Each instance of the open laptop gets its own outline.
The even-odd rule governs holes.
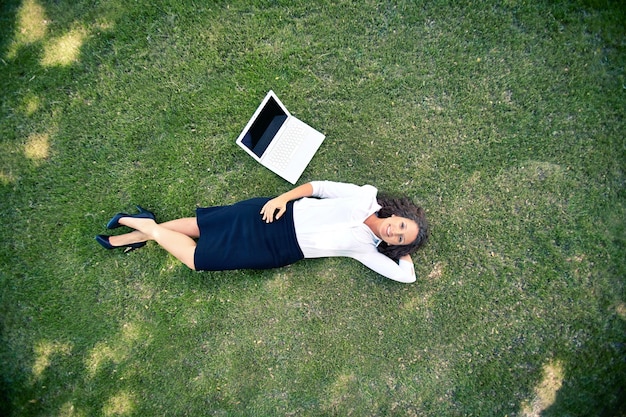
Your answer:
[[[261,164],[291,183],[295,184],[313,157],[325,138],[325,135],[319,132],[290,114],[290,113],[271,89],[261,103],[235,142]]]

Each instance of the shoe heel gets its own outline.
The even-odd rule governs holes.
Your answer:
[[[109,240],[110,236],[104,235],[97,235],[95,238],[96,241],[102,246],[106,249],[110,249],[116,248],[110,244]]]
[[[127,253],[143,247],[146,245],[146,242],[140,242],[136,243],[124,246],[122,247],[125,247],[124,253]]]
[[[156,221],[156,218],[153,212],[149,211],[138,205],[137,204],[137,208],[140,212],[137,214],[132,215],[122,212],[118,213],[107,223],[106,228],[109,229],[113,229],[121,227],[123,225],[119,223],[119,220],[124,217],[143,218],[147,218]]]
[[[113,229],[118,228],[122,226],[119,222],[119,220],[123,217],[128,217],[129,215],[125,213],[118,213],[107,223],[106,228],[109,229]]]
[[[120,246],[115,246],[111,245],[110,240],[110,236],[106,235],[97,235],[95,238],[98,243],[106,249],[125,248],[123,253],[126,253],[142,247],[146,245],[146,242],[138,242]]]
[[[155,214],[151,211],[147,210],[139,205],[136,205],[137,210],[141,213],[139,214],[146,217],[144,218],[150,218],[154,220],[156,220],[155,218]]]

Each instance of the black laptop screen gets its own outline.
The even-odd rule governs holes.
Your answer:
[[[287,116],[272,96],[270,97],[261,111],[242,140],[242,143],[260,158],[268,146],[272,139],[285,121]]]

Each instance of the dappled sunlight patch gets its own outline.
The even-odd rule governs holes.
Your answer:
[[[193,389],[197,392],[205,392],[211,388],[212,382],[212,378],[206,375],[204,371],[200,370],[196,376],[192,377],[189,382],[188,386]]]
[[[41,101],[39,97],[35,95],[29,94],[24,98],[22,106],[22,110],[26,116],[31,116],[36,113],[39,109],[41,105]]]
[[[115,343],[99,342],[91,351],[85,363],[89,377],[93,377],[98,373],[99,369],[108,363],[119,364],[127,358],[133,347],[133,343],[141,339],[141,328],[137,324],[129,323],[125,323],[122,327],[121,333],[119,338]]]
[[[97,23],[96,21],[95,27],[100,30],[105,31],[110,30],[114,28],[114,24],[107,20],[101,19],[103,18],[98,18]]]
[[[402,310],[406,312],[413,312],[425,310],[430,310],[433,306],[431,295],[430,292],[422,295],[412,297],[402,305]]]
[[[36,0],[25,0],[17,13],[17,23],[16,33],[12,44],[8,50],[7,58],[12,60],[16,58],[20,48],[37,42],[41,42],[43,46],[43,55],[41,59],[41,64],[46,67],[57,66],[66,66],[72,64],[78,60],[81,48],[87,38],[88,32],[80,28],[71,30],[63,36],[51,39],[46,39],[48,26],[49,22],[46,16],[44,7]],[[113,26],[107,22],[100,22],[99,27],[107,29]]]
[[[566,259],[569,262],[573,262],[580,263],[584,261],[585,260],[585,256],[583,255],[575,255],[577,256],[570,257]]]
[[[169,253],[166,257],[163,267],[161,268],[161,272],[166,274],[171,273],[171,272],[176,270],[182,266],[183,266],[187,267],[179,260]]]
[[[532,262],[527,253],[538,238],[543,238],[549,243],[550,232],[563,226],[563,230],[568,230],[570,223],[575,217],[573,191],[580,187],[579,181],[564,166],[543,161],[526,160],[502,170],[494,176],[488,176],[475,172],[463,184],[456,199],[445,207],[451,207],[443,213],[448,215],[449,233],[454,233],[458,240],[457,249],[461,251],[472,252],[475,257],[468,265],[482,269],[481,273],[515,265],[518,259],[522,259],[526,262]],[[507,235],[515,238],[505,239]]]
[[[3,171],[0,171],[0,184],[5,186],[14,183],[16,179],[12,173],[8,173]]]
[[[265,285],[268,290],[282,292],[290,287],[290,276],[283,272],[276,272],[273,279],[267,281]]]
[[[564,191],[570,191],[566,180],[567,170],[560,165],[542,161],[527,161],[519,165],[508,170],[497,177],[495,181],[503,190],[510,192],[514,192],[520,189],[526,189],[531,188],[536,191],[540,186],[545,191],[555,192]]]
[[[135,409],[135,402],[134,395],[127,391],[123,391],[110,398],[105,404],[102,411],[105,416],[120,416],[129,415],[133,413]]]
[[[525,217],[540,207],[548,207],[554,210],[562,210],[569,196],[570,192],[576,185],[572,177],[571,182],[567,176],[567,170],[559,165],[542,161],[525,161],[503,171],[493,178],[483,178],[477,171],[470,177],[464,185],[460,200],[454,206],[460,218],[467,218],[476,223],[476,216],[491,218],[493,209],[499,210],[508,207],[514,217],[521,216]]]
[[[61,406],[58,413],[58,417],[85,417],[87,416],[86,412],[80,410],[76,408],[76,407],[73,403],[69,402],[67,402]]]
[[[35,0],[24,0],[17,13],[16,23],[16,34],[14,43],[10,46],[8,55],[9,60],[15,58],[20,47],[40,41],[45,37],[47,29],[48,22],[46,17],[44,8]]]
[[[104,343],[98,343],[92,350],[86,362],[87,371],[90,377],[94,377],[98,370],[102,365],[104,363],[111,361],[117,363],[125,356],[122,352],[114,350],[108,346]]]
[[[80,53],[80,49],[86,38],[86,33],[82,30],[72,30],[67,34],[59,38],[47,42],[44,48],[44,53],[41,62],[42,66],[67,66],[77,61]]]
[[[554,403],[558,391],[561,387],[563,382],[563,364],[559,361],[552,361],[544,365],[543,370],[543,380],[535,388],[535,395],[533,399],[522,404],[522,411],[521,415],[524,417],[540,417],[542,412]]]
[[[427,276],[429,280],[432,280],[441,278],[443,274],[443,266],[442,262],[437,262],[434,266],[430,273]]]
[[[297,280],[303,276],[315,276],[316,280],[320,282],[320,286],[326,283],[333,285],[337,280],[345,271],[348,266],[346,264],[356,265],[350,260],[346,261],[346,258],[335,257],[337,258],[314,259],[308,260],[304,263],[303,262],[304,269],[299,271],[294,270],[288,272],[287,279]]]
[[[44,160],[49,156],[50,152],[49,133],[37,133],[29,136],[26,142],[24,149],[24,153],[27,158],[34,161],[38,162]]]
[[[138,340],[140,338],[140,334],[141,328],[137,325],[133,323],[125,323],[122,328],[122,338],[123,336],[125,342],[134,341]]]
[[[60,343],[56,342],[42,341],[34,347],[35,359],[32,370],[32,375],[35,381],[37,381],[41,379],[45,371],[49,368],[54,355],[67,355],[71,354],[72,346],[68,343]]]
[[[616,310],[616,312],[619,317],[623,320],[626,320],[626,303],[622,302],[621,302],[617,305]]]
[[[354,374],[340,374],[332,385],[329,390],[325,406],[327,410],[336,412],[343,409],[342,404],[352,404],[358,390],[357,380]],[[347,409],[342,411],[348,411]]]

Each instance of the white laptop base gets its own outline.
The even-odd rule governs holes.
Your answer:
[[[236,143],[261,164],[294,185],[315,154],[325,138],[325,135],[291,115],[273,91],[269,91],[237,139]]]

